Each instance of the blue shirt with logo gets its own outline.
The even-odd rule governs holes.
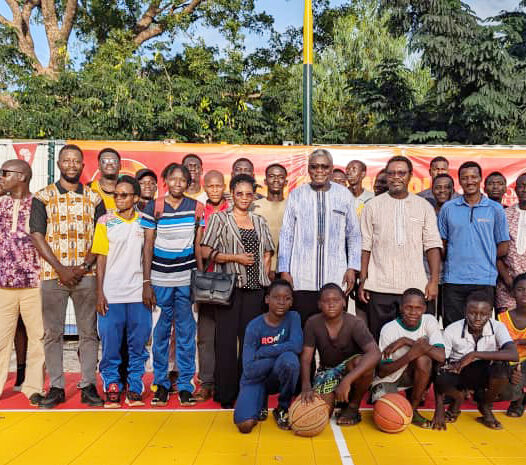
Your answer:
[[[498,273],[496,265],[497,253],[497,245],[502,242],[510,240],[508,223],[503,206],[483,195],[478,205],[470,206],[463,196],[445,203],[439,212],[438,225],[442,239],[447,241],[447,253],[444,268],[444,283],[458,284],[491,285],[495,287]]]

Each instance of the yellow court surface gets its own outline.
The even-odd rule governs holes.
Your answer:
[[[426,431],[412,425],[404,433],[389,435],[378,431],[373,424],[370,411],[363,413],[363,421],[359,426],[339,428],[334,423],[327,427],[321,435],[312,439],[301,438],[277,428],[271,416],[249,435],[239,435],[232,422],[232,411],[134,411],[126,410],[116,411],[40,411],[34,412],[0,411],[0,464],[54,464],[118,465],[123,464],[146,465],[154,464],[199,465],[383,465],[491,465],[526,464],[526,419],[509,419],[499,412],[498,417],[506,428],[501,431],[491,431],[475,421],[476,412],[463,412],[455,426],[450,424],[447,432]]]

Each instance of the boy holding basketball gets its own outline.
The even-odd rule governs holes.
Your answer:
[[[307,321],[304,331],[304,345],[301,357],[302,402],[310,403],[317,392],[328,404],[332,411],[336,402],[345,404],[337,421],[338,425],[354,425],[361,421],[359,406],[363,396],[370,386],[373,378],[374,370],[381,357],[380,351],[373,337],[362,320],[344,311],[346,306],[346,296],[338,285],[330,283],[322,287],[318,303],[321,313],[313,316]],[[316,350],[318,350],[321,365],[316,374],[313,385],[311,383],[311,364]]]
[[[382,353],[382,358],[372,388],[372,398],[374,402],[388,393],[395,393],[401,390],[411,389],[412,394],[408,395],[413,411],[412,423],[426,429],[431,428],[431,422],[422,416],[417,409],[427,388],[432,380],[433,366],[435,362],[443,364],[445,360],[445,352],[443,339],[439,324],[435,317],[429,314],[425,314],[426,308],[425,294],[420,290],[415,288],[410,288],[403,293],[401,302],[400,317],[384,325],[380,333],[379,346]]]
[[[292,287],[287,280],[275,280],[269,286],[265,301],[269,308],[269,312],[255,318],[248,324],[245,335],[243,350],[243,371],[240,383],[240,389],[234,412],[234,422],[241,433],[250,433],[259,421],[266,419],[268,394],[279,393],[278,406],[272,413],[280,429],[289,429],[288,410],[298,381],[300,366],[298,357],[302,349],[303,338],[299,313],[290,310],[293,300]]]
[[[508,391],[513,372],[509,362],[517,362],[519,358],[516,346],[504,324],[491,318],[492,306],[486,293],[474,292],[468,297],[466,305],[466,317],[449,325],[444,331],[445,350],[448,362],[440,371],[434,383],[435,388],[436,406],[433,422],[433,429],[446,429],[445,423],[454,423],[460,414],[460,407],[468,390],[473,390],[478,409],[482,415],[476,420],[491,429],[502,429],[502,424],[493,416],[492,405],[495,400],[503,400],[503,395]],[[444,411],[444,396],[449,396],[452,400],[448,410]]]

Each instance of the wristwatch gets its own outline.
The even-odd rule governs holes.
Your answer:
[[[81,265],[81,266],[87,274],[91,269],[91,266],[93,266],[87,263],[88,262],[83,262]]]

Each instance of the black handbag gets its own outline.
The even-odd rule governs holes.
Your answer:
[[[205,265],[204,271],[192,270],[191,279],[191,289],[194,303],[198,303],[222,305],[227,306],[231,304],[232,296],[237,277],[236,273],[228,273],[224,271],[218,272],[207,272],[209,265],[213,262],[213,258],[220,252],[212,251]]]

